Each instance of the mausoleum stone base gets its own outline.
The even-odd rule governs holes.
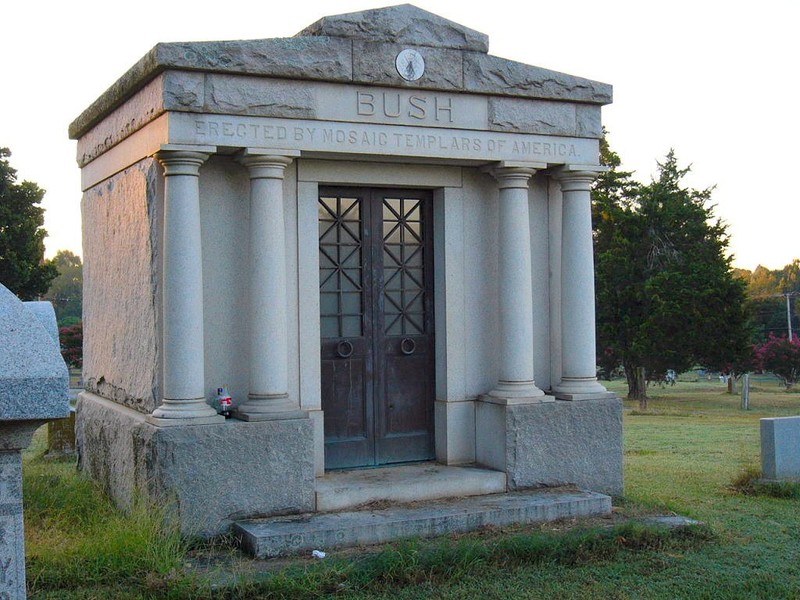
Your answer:
[[[313,511],[315,484],[312,420],[307,418],[270,421],[246,422],[231,419],[216,425],[197,425],[158,427],[146,422],[145,415],[85,391],[78,399],[76,433],[80,468],[100,482],[118,505],[126,508],[132,506],[138,494],[148,501],[165,506],[170,517],[178,519],[184,534],[207,537],[227,532],[234,520],[252,517]]]
[[[621,495],[623,490],[622,401],[618,398],[599,398],[577,402],[557,400],[553,402],[504,406],[485,402],[476,402],[476,450],[478,463],[506,472],[509,489],[573,484],[581,488],[613,495]]]

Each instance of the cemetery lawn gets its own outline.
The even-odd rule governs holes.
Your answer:
[[[482,599],[531,598],[664,598],[753,599],[800,598],[800,485],[782,488],[782,498],[735,489],[760,468],[759,418],[800,414],[800,392],[784,393],[774,380],[754,380],[749,412],[739,410],[739,397],[724,394],[724,385],[714,381],[679,382],[673,387],[651,388],[649,410],[639,413],[637,403],[625,401],[625,498],[615,499],[615,516],[586,523],[563,523],[384,546],[376,549],[331,552],[326,560],[250,561],[221,542],[209,548],[191,546],[174,533],[160,529],[158,512],[139,507],[130,518],[119,515],[93,485],[76,475],[73,464],[42,459],[42,440],[27,454],[24,472],[29,597],[33,599],[256,598]],[[641,515],[674,513],[701,520],[708,526],[673,532],[629,521]],[[612,382],[609,387],[624,396],[624,383]]]

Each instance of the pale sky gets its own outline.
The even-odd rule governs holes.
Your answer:
[[[728,222],[736,266],[752,269],[759,264],[775,269],[800,256],[797,230],[800,225],[800,164],[792,140],[800,140],[800,121],[795,110],[800,57],[800,2],[796,0],[764,0],[757,2],[694,0],[607,0],[515,1],[416,0],[415,5],[490,36],[490,54],[614,85],[614,103],[602,110],[612,147],[641,182],[647,182],[671,147],[682,164],[694,168],[686,183],[697,189],[717,185],[713,197],[718,216]],[[45,198],[48,257],[61,248],[81,252],[79,171],[75,161],[75,142],[67,138],[67,125],[158,42],[289,37],[321,17],[393,4],[382,0],[208,1],[138,0],[131,2],[11,0],[3,4],[0,26],[0,54],[4,67],[0,95],[0,147],[10,147],[19,178],[34,181],[48,191]]]

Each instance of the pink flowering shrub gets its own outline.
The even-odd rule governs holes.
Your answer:
[[[82,368],[82,322],[70,327],[61,327],[59,330],[62,356],[69,367],[78,368]]]
[[[782,379],[787,389],[791,388],[793,384],[797,382],[800,377],[800,338],[796,337],[790,340],[786,337],[778,337],[771,334],[769,338],[764,344],[756,346],[755,351],[757,363],[763,371],[771,372]]]

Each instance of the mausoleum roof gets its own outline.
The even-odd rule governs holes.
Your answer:
[[[456,49],[487,53],[490,39],[486,35],[409,4],[338,15],[324,17],[298,33],[296,37],[311,36],[323,36],[353,39],[361,39],[365,41],[415,45],[420,46]]]
[[[161,73],[167,71],[184,71],[372,85],[566,101],[604,106],[612,101],[611,85],[488,55],[488,36],[408,4],[322,18],[293,37],[258,40],[169,43],[159,43],[106,91],[69,126],[69,136],[78,139]],[[424,75],[413,83],[403,80],[395,70],[394,59],[399,51],[409,47],[421,48],[426,66]]]

